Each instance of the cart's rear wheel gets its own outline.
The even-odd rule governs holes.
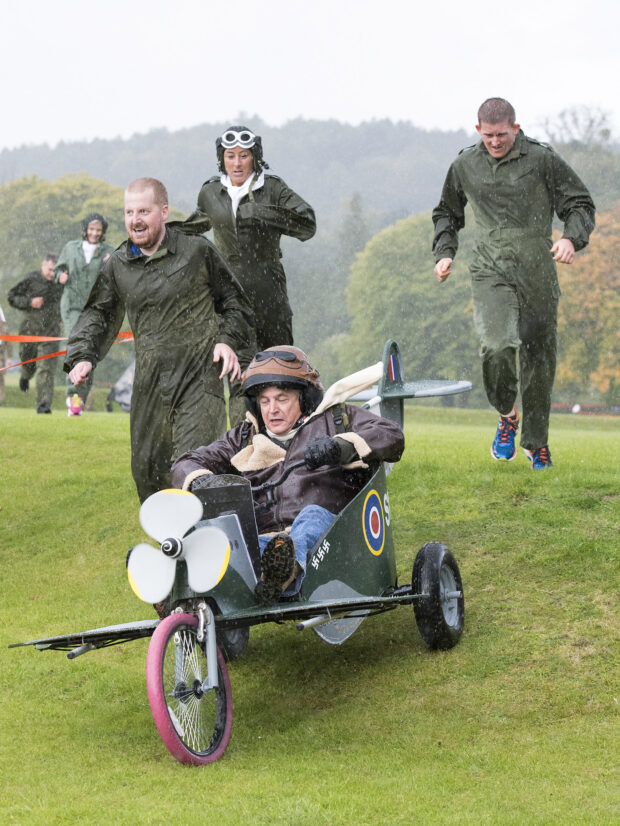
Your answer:
[[[425,595],[413,603],[416,622],[421,635],[429,648],[446,650],[452,648],[460,640],[464,623],[464,599],[461,575],[456,560],[445,545],[435,542],[424,544],[417,555],[413,566],[412,585],[413,593]]]
[[[232,697],[227,669],[221,652],[217,649],[218,669],[218,688],[203,691],[203,685],[208,675],[208,668],[204,645],[197,640],[197,617],[187,614],[172,614],[164,619],[157,627],[152,637],[147,654],[146,674],[148,697],[156,727],[166,747],[179,762],[200,765],[213,762],[221,757],[229,742],[232,723]]]

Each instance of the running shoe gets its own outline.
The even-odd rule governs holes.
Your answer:
[[[516,453],[515,438],[519,428],[519,415],[517,411],[513,417],[499,416],[497,429],[495,437],[490,449],[492,455],[494,459],[499,460],[512,461],[515,457]]]
[[[524,449],[526,455],[530,461],[533,470],[545,469],[553,466],[551,459],[550,451],[548,445],[543,446],[543,447],[532,450]]]

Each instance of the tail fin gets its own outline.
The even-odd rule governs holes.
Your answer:
[[[382,359],[383,367],[383,374],[378,386],[378,395],[380,399],[380,415],[395,421],[402,429],[404,421],[404,401],[405,396],[403,383],[404,373],[401,355],[397,342],[391,339],[385,342]]]
[[[439,396],[457,394],[473,389],[470,381],[435,380],[423,380],[408,382],[404,381],[404,373],[401,355],[397,342],[389,339],[385,344],[382,358],[383,368],[383,373],[379,383],[377,392],[380,415],[395,421],[402,429],[404,421],[404,399]]]

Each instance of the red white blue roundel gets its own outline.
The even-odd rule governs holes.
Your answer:
[[[375,555],[380,555],[383,549],[385,537],[385,523],[383,510],[381,500],[376,490],[373,490],[368,493],[364,504],[363,515],[363,527],[365,540],[371,553]]]

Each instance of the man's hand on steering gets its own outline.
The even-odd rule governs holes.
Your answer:
[[[341,448],[337,439],[327,435],[314,438],[309,441],[305,448],[304,459],[307,469],[314,470],[323,465],[336,465],[340,464],[341,458]]]

